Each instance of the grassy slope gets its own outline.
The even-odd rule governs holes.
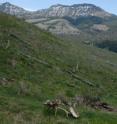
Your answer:
[[[85,124],[117,124],[117,117],[115,113],[110,113],[92,109],[87,107],[80,106],[77,108],[81,115],[80,119],[76,120],[66,118],[62,113],[57,115],[57,117],[54,116],[53,113],[46,112],[43,106],[43,102],[47,99],[52,99],[61,96],[65,97],[70,98],[80,95],[100,96],[102,100],[111,104],[114,106],[117,106],[117,95],[116,90],[117,86],[116,81],[117,83],[117,55],[113,53],[103,50],[83,45],[83,44],[63,41],[53,36],[49,33],[43,31],[37,28],[30,24],[24,22],[13,17],[2,14],[0,14],[0,81],[1,85],[0,86],[0,123],[3,124],[22,124],[26,123],[31,124],[35,123],[40,124],[78,124],[76,123]],[[75,79],[62,70],[67,70],[71,71],[75,68],[78,63],[79,67],[79,70],[76,74],[94,83],[95,87],[91,87],[84,83]],[[6,79],[6,81],[3,80]]]

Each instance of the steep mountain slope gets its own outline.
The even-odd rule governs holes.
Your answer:
[[[67,98],[69,99],[79,95],[94,97],[99,97],[103,101],[108,103],[117,108],[117,96],[116,92],[117,84],[116,85],[117,79],[117,55],[108,51],[99,49],[78,43],[64,41],[59,39],[51,34],[40,29],[34,26],[14,17],[3,14],[0,14],[0,123],[3,124],[22,124],[27,123],[32,124],[36,123],[49,124],[56,124],[60,123],[65,124],[75,124],[79,123],[84,124],[84,123],[97,124],[117,124],[117,114],[113,112],[108,112],[101,110],[96,110],[91,108],[87,106],[79,106],[75,109],[80,112],[80,118],[75,120],[72,118],[66,118],[63,112],[58,113],[56,118],[52,112],[44,109],[43,102],[48,99],[53,99],[59,97]],[[74,78],[72,73],[80,78],[81,79]],[[78,68],[75,67],[78,65]]]

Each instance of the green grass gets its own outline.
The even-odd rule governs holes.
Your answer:
[[[78,119],[68,118],[61,112],[58,113],[56,118],[53,112],[45,109],[43,105],[44,101],[48,99],[53,99],[62,96],[66,98],[70,99],[76,96],[81,95],[100,96],[101,100],[107,102],[117,108],[117,95],[116,91],[117,87],[117,77],[116,79],[117,71],[117,54],[109,52],[105,50],[98,49],[94,47],[87,46],[80,43],[70,42],[59,39],[51,34],[40,29],[30,24],[26,23],[22,20],[17,19],[14,17],[3,14],[0,14],[0,78],[0,123],[3,124],[67,124],[78,124],[76,123],[85,124],[117,124],[117,114],[99,110],[95,110],[88,107],[82,106],[78,106],[77,109],[80,113],[80,118]],[[81,77],[90,81],[94,84],[94,88],[80,81],[75,79],[69,74],[63,70],[73,71],[78,63],[79,69],[75,74]],[[6,81],[2,81],[5,77]],[[16,37],[12,36],[15,35]]]

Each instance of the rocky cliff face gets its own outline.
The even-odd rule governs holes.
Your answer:
[[[7,2],[0,5],[0,11],[8,14],[18,16],[16,17],[21,17],[26,16],[24,15],[30,13],[30,12],[25,10],[25,9],[22,8],[9,3],[10,2]]]
[[[47,17],[66,17],[64,16],[71,17],[86,16],[96,16],[101,17],[110,16],[110,14],[106,12],[102,9],[94,5],[90,4],[76,4],[71,6],[67,6],[59,4],[55,5],[54,5],[50,7],[51,8],[45,10],[41,10],[37,12],[38,14],[39,12],[40,16]]]

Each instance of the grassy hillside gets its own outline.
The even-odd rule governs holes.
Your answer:
[[[101,110],[96,110],[92,108],[85,106],[77,106],[76,111],[79,111],[80,115],[80,119],[67,118],[62,112],[58,113],[56,117],[54,116],[53,112],[45,110],[43,103],[48,99],[54,99],[58,97],[63,97],[67,99],[70,99],[80,95],[83,96],[99,97],[102,101],[106,102],[115,107],[117,107],[117,91],[116,93],[117,85],[117,54],[112,53],[105,50],[98,49],[94,47],[86,46],[80,43],[70,42],[64,41],[57,38],[49,33],[39,29],[36,27],[21,20],[15,18],[4,14],[0,14],[0,123],[3,124],[78,124],[76,123],[85,124],[117,124],[117,114],[114,112],[109,112]],[[86,83],[81,80],[76,79],[68,72],[72,72],[84,80],[90,81],[91,85]],[[75,69],[78,64],[78,68],[76,71]]]

